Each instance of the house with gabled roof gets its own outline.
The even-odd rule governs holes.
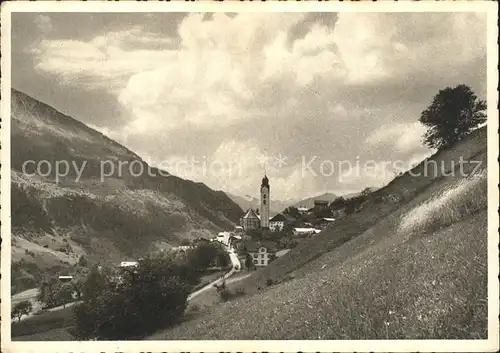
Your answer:
[[[296,221],[296,219],[290,215],[285,213],[281,213],[276,215],[270,220],[269,225],[269,229],[274,232],[281,231],[283,231],[286,226]]]
[[[260,241],[244,240],[238,244],[238,252],[241,254],[249,254],[255,267],[265,267],[276,257],[277,247],[275,243],[271,241]]]
[[[241,217],[240,222],[240,224],[243,228],[245,230],[253,229],[257,229],[260,228],[260,218],[256,212],[251,208]]]

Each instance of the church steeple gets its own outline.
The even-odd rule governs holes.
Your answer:
[[[261,188],[265,186],[269,189],[269,178],[268,180],[266,173],[263,179],[262,178]]]
[[[262,180],[260,192],[261,192],[260,222],[261,228],[268,228],[269,226],[270,201],[270,189],[269,180],[266,174]]]

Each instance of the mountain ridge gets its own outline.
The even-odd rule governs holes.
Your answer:
[[[36,277],[45,272],[54,273],[63,271],[74,264],[80,256],[86,256],[92,262],[117,262],[124,258],[136,258],[147,251],[177,245],[184,239],[212,236],[214,232],[233,227],[238,222],[243,210],[221,191],[214,191],[204,184],[183,179],[150,166],[132,151],[81,122],[19,91],[12,89],[11,106],[11,176],[12,254],[13,268],[12,275],[13,293],[36,285]],[[103,178],[103,161],[116,172],[120,162],[146,169],[147,173],[138,174],[128,167]],[[56,176],[55,165],[65,163],[83,166],[79,180],[76,170],[70,170],[63,176]],[[52,166],[52,170],[39,168],[44,173],[36,173],[36,165]],[[34,161],[25,169],[27,161]]]

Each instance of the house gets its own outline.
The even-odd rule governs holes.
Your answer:
[[[231,232],[225,231],[221,232],[219,232],[217,236],[217,240],[223,244],[226,245],[228,245],[229,241],[229,239],[231,236],[232,235]]]
[[[174,252],[186,252],[193,248],[194,247],[189,245],[187,246],[181,246],[173,247],[170,249]]]
[[[336,218],[340,218],[344,216],[346,212],[345,209],[346,208],[339,208],[341,209],[333,210],[332,213],[333,217]]]
[[[276,245],[274,242],[268,241],[254,242],[256,241],[242,241],[238,246],[238,250],[240,254],[248,253],[252,260],[254,266],[259,267],[264,267],[268,265],[276,255]],[[244,259],[242,263],[245,263],[246,259]]]
[[[233,248],[236,248],[238,243],[241,242],[242,238],[240,235],[234,234],[230,236],[228,241],[228,245]]]
[[[70,282],[73,278],[73,276],[66,275],[62,275],[58,277],[59,281],[64,282]]]
[[[309,210],[309,208],[305,206],[301,206],[297,207],[297,210],[302,214],[306,214]]]
[[[293,231],[292,231],[295,236],[305,236],[319,233],[321,231],[320,229],[310,228],[294,228]]]
[[[256,212],[256,211],[250,208],[241,218],[240,220],[240,224],[244,230],[255,229],[261,228],[260,227],[260,218]]]
[[[321,229],[325,229],[326,228],[331,224],[334,222],[335,222],[335,218],[331,218],[325,217],[320,219],[315,222],[315,225]]]
[[[138,262],[134,261],[123,261],[120,263],[120,267],[137,267],[139,265]]]
[[[329,209],[329,203],[328,201],[320,200],[314,200],[314,203],[313,212],[318,213]]]
[[[286,226],[296,221],[296,219],[288,214],[280,213],[275,216],[270,220],[269,224],[269,228],[272,232],[283,231]]]
[[[236,226],[234,229],[233,233],[237,234],[238,235],[242,235],[244,234],[244,230],[242,226]]]

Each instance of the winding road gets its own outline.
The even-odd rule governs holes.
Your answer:
[[[237,255],[232,247],[228,246],[226,250],[229,255],[232,265],[231,270],[225,274],[224,273],[223,279],[228,279],[236,273],[240,271],[242,267]],[[14,304],[24,300],[28,300],[34,303],[36,302],[35,297],[36,299],[37,291],[39,289],[34,288],[12,296],[11,302]],[[202,293],[214,287],[214,284],[218,284],[222,281],[222,277],[221,277],[198,290],[190,294],[187,299],[188,301],[191,300]],[[73,305],[78,302],[72,302],[65,305],[48,309],[46,311],[56,311]],[[237,278],[231,281],[225,282],[228,284],[236,282],[242,280],[251,274],[248,274]],[[30,314],[23,316],[21,320],[31,317],[34,313],[30,313]],[[39,303],[34,304],[39,306]]]
[[[200,294],[214,287],[214,284],[219,284],[222,280],[222,278],[227,279],[232,276],[237,272],[241,271],[241,264],[239,260],[237,255],[232,247],[227,246],[227,251],[229,255],[232,265],[232,269],[220,278],[210,283],[198,290],[190,294],[187,299],[188,301],[191,300]],[[234,282],[225,282],[228,283],[232,283],[242,279],[248,277],[248,275],[237,278]]]

